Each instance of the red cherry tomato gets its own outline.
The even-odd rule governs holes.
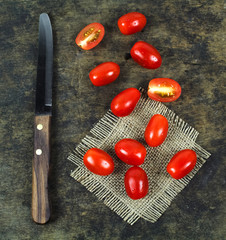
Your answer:
[[[86,153],[83,158],[83,161],[85,165],[89,170],[95,174],[104,176],[112,173],[114,169],[114,164],[113,160],[110,155],[109,155],[104,151],[100,149],[96,148],[90,148]]]
[[[90,79],[92,83],[96,86],[103,86],[109,84],[114,81],[118,78],[120,72],[120,68],[119,65],[113,62],[105,62],[95,67],[94,69],[90,71],[89,76]]]
[[[136,62],[140,65],[145,68],[152,69],[156,69],[160,67],[162,62],[161,56],[160,55],[156,48],[155,48],[151,45],[143,41],[139,41],[135,43],[130,52],[131,56],[134,60]]]
[[[190,172],[191,172],[194,167],[196,164],[197,160],[197,156],[195,152],[193,150],[189,149],[185,149],[176,153],[170,161],[167,166],[167,172],[175,179],[180,179],[184,177]]]
[[[127,194],[130,198],[135,200],[138,199],[145,197],[147,195],[148,191],[149,184],[148,183],[148,178],[146,172],[141,168],[137,166],[136,166],[129,168],[125,175],[124,179],[125,189]]]
[[[89,50],[93,48],[100,43],[104,36],[105,32],[104,26],[102,24],[98,23],[92,23],[88,25],[80,31],[75,40],[76,44],[81,48],[85,50]]]
[[[163,116],[159,114],[155,114],[150,120],[146,128],[144,136],[145,136],[145,140],[149,146],[154,147],[156,147],[162,144],[164,141],[167,135],[168,129],[168,120]]]
[[[137,32],[139,32],[143,29],[146,24],[147,21],[145,16],[142,14],[138,12],[133,12],[126,14],[119,18],[118,22],[118,26],[122,34],[123,33],[125,35],[129,35],[133,34]]]
[[[162,102],[171,102],[176,100],[180,97],[181,93],[181,88],[179,84],[174,80],[169,78],[155,78],[157,79],[153,79],[149,82],[148,91],[148,95],[151,99]]]
[[[111,105],[111,110],[113,113],[115,115],[119,117],[123,117],[127,116],[132,113],[132,112],[134,109],[140,98],[140,91],[135,88],[129,88],[121,92],[112,100]]]
[[[117,155],[119,159],[120,159],[124,162],[130,165],[140,165],[144,163],[144,161],[146,154],[146,148],[139,142],[133,139],[132,139],[126,138],[128,139],[123,139],[116,143],[115,148],[116,155]]]

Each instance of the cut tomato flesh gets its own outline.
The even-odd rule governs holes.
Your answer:
[[[105,31],[103,25],[99,23],[94,23],[90,24],[80,31],[80,32],[76,38],[75,43],[81,48],[85,50],[88,50],[93,48],[98,45],[103,38],[104,36]]]
[[[156,94],[164,98],[164,97],[168,97],[176,95],[175,94],[175,92],[173,87],[169,87],[165,86],[166,87],[151,87],[147,90],[154,94]]]

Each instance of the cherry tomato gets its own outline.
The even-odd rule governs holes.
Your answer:
[[[105,62],[95,67],[94,69],[90,71],[89,76],[90,79],[92,83],[96,86],[103,86],[109,84],[114,81],[118,78],[120,72],[120,68],[119,65],[113,62]]]
[[[119,18],[118,23],[119,30],[125,35],[129,35],[133,34],[137,32],[139,32],[143,29],[146,24],[147,21],[145,16],[142,14],[138,12],[133,12],[126,14]]]
[[[124,162],[130,165],[140,165],[144,163],[144,161],[146,154],[146,148],[139,142],[133,139],[132,139],[126,138],[128,139],[123,139],[116,143],[115,148],[116,155],[117,155],[119,159],[120,159]]]
[[[140,91],[135,88],[128,88],[121,92],[112,100],[111,105],[111,110],[113,113],[115,115],[119,117],[123,117],[127,116],[132,113],[132,112],[134,109],[140,98]]]
[[[83,158],[83,161],[85,165],[89,170],[95,174],[104,176],[112,173],[114,169],[114,164],[113,160],[109,154],[102,150],[97,148],[90,148],[86,153]]]
[[[179,84],[174,80],[169,78],[155,78],[157,79],[153,79],[149,82],[148,91],[148,95],[151,99],[162,102],[171,102],[176,100],[180,97],[181,93],[181,88]]]
[[[131,56],[135,62],[136,62],[140,65],[145,68],[152,69],[156,69],[160,67],[162,62],[161,56],[160,55],[156,48],[155,48],[151,45],[143,41],[139,41],[135,43],[130,52]]]
[[[155,114],[150,120],[146,128],[144,136],[145,136],[145,140],[149,146],[154,147],[156,147],[162,144],[164,141],[167,135],[168,129],[168,120],[163,116],[159,114]]]
[[[148,183],[148,178],[146,172],[141,168],[137,166],[136,166],[129,168],[126,173],[124,179],[125,189],[127,194],[130,198],[135,200],[138,199],[145,197],[147,195],[148,191],[149,184]]]
[[[190,149],[186,149],[176,153],[170,161],[167,166],[167,172],[175,179],[180,179],[184,177],[190,172],[191,172],[195,165],[196,165],[197,159],[197,157],[196,152]]]
[[[102,24],[98,23],[92,23],[88,25],[80,31],[75,40],[76,44],[81,48],[85,50],[89,50],[93,48],[100,43],[104,36],[105,32],[104,26]]]

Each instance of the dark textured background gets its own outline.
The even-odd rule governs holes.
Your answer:
[[[226,150],[225,101],[226,97],[224,72],[225,68],[225,6],[223,1],[179,0],[175,1],[145,0],[128,1],[110,0],[99,1],[88,0],[70,1],[56,0],[50,1],[0,0],[0,115],[0,151],[1,155],[0,176],[0,239],[144,239],[153,240],[172,239],[226,239],[226,217],[225,160]],[[182,87],[182,95],[178,101],[166,105],[183,119],[200,132],[197,143],[212,153],[211,157],[190,183],[176,198],[157,223],[153,224],[141,219],[131,227],[83,187],[69,176],[74,167],[67,159],[68,154],[107,110],[113,97],[122,90],[129,87],[147,87],[149,80],[156,77],[169,77],[178,81]],[[31,222],[31,163],[33,152],[33,131],[34,101],[38,47],[38,25],[39,15],[43,12],[49,13],[54,31],[54,105],[52,123],[52,165],[50,195],[53,207],[52,219],[47,225],[41,226]],[[154,45],[162,55],[163,63],[159,69],[155,70],[144,69],[126,57],[136,40],[144,40]],[[106,34],[102,42],[91,51],[81,51],[74,43],[75,36],[83,27],[92,22],[100,22],[105,26]],[[105,61],[116,61],[121,67],[120,77],[113,83],[107,86],[97,88],[92,85],[88,77],[89,72],[94,66]],[[141,11],[147,18],[148,22],[143,32],[130,36],[121,35],[117,27],[117,18],[130,11]]]

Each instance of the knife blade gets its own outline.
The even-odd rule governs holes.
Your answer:
[[[48,179],[50,159],[50,131],[52,111],[52,91],[53,59],[53,43],[52,28],[50,20],[48,14],[42,13],[39,18],[39,40],[38,61],[37,72],[36,93],[35,108],[34,131],[34,154],[32,164],[32,217],[35,222],[40,224],[44,224],[49,221],[50,215],[50,205],[48,193]]]

